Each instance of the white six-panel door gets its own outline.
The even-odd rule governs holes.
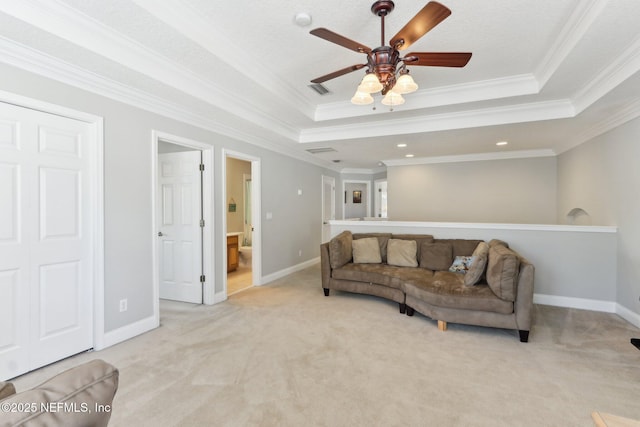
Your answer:
[[[89,187],[89,162],[86,145],[89,141],[89,125],[79,121],[6,104],[0,103],[0,325],[0,378],[10,378],[90,348],[93,340],[93,296]]]
[[[202,271],[202,228],[199,223],[202,217],[201,206],[201,174],[199,168],[201,161],[201,151],[195,151],[159,154],[158,207],[159,229],[159,288],[160,298],[202,304],[202,285],[200,278]]]

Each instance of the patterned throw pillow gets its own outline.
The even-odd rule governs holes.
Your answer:
[[[449,270],[451,272],[464,274],[468,271],[474,260],[474,256],[456,256]]]

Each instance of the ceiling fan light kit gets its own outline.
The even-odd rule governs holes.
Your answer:
[[[444,52],[417,52],[401,57],[400,50],[404,50],[449,16],[451,12],[446,6],[434,1],[428,2],[390,41],[390,46],[385,45],[385,26],[384,19],[395,7],[392,0],[378,0],[371,7],[371,12],[381,18],[381,46],[373,49],[324,28],[312,29],[311,34],[360,53],[367,54],[367,63],[354,65],[314,79],[311,83],[320,83],[366,67],[366,73],[351,101],[358,105],[366,105],[373,102],[372,93],[380,92],[384,95],[383,104],[391,106],[400,105],[405,102],[402,95],[416,91],[418,86],[410,75],[406,65],[420,66],[464,67],[471,58],[472,53]]]

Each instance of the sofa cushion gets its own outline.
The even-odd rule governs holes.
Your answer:
[[[448,242],[452,244],[454,257],[459,256],[471,256],[473,252],[477,246],[482,240],[456,239],[436,239],[433,241],[440,242]]]
[[[401,281],[394,277],[394,267],[383,264],[359,264],[349,263],[337,269],[332,270],[332,278],[342,280],[369,283],[374,283],[398,289],[401,289]]]
[[[417,256],[417,242],[414,240],[392,239],[388,241],[387,262],[390,265],[406,267],[418,267]]]
[[[502,240],[498,239],[493,239],[488,242],[489,247],[491,247],[497,245],[501,245],[506,247],[509,248],[509,244],[506,242]]]
[[[402,288],[406,294],[432,305],[442,307],[465,310],[475,310],[505,314],[512,314],[515,307],[513,303],[498,298],[486,284],[479,284],[475,286],[465,286],[464,281],[465,276],[447,271],[436,271],[431,278],[426,276],[420,280],[409,280],[404,282]]]
[[[96,359],[65,371],[32,389],[9,396],[2,402],[29,405],[36,403],[35,411],[27,412],[7,412],[2,414],[2,425],[57,426],[83,427],[88,426],[107,426],[111,413],[112,404],[118,385],[118,370],[111,365],[101,360]],[[40,403],[48,403],[65,406],[54,406],[55,411],[48,409]]]
[[[352,240],[353,258],[353,263],[382,263],[379,243],[377,238],[373,237],[369,238],[357,239]]]
[[[341,267],[351,261],[352,257],[352,233],[349,231],[344,231],[339,234],[330,240],[329,245],[329,255],[331,268],[334,269]]]
[[[425,268],[436,271],[443,270],[447,270],[451,265],[453,261],[453,249],[451,243],[447,242],[439,242],[423,241],[420,252],[420,260],[419,264],[421,268]]]
[[[472,255],[473,260],[464,278],[465,285],[470,286],[477,284],[480,280],[485,271],[487,263],[489,249],[489,245],[484,242],[480,242],[474,251]]]
[[[506,301],[515,301],[516,291],[520,262],[517,254],[510,249],[502,245],[495,245],[489,248],[489,253],[486,277],[489,286],[496,296]]]
[[[365,238],[376,237],[378,241],[380,248],[380,252],[382,261],[380,262],[386,263],[387,253],[387,244],[390,237],[391,239],[391,233],[353,233],[353,240]]]
[[[448,271],[453,273],[466,274],[474,259],[473,256],[456,256],[453,262],[449,268]]]

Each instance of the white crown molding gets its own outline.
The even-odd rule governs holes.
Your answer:
[[[584,143],[594,138],[620,126],[627,122],[640,117],[640,100],[638,100],[627,104],[620,108],[615,112],[581,132],[570,140],[556,146],[555,151],[559,154],[563,153]]]
[[[205,49],[220,60],[224,62],[285,102],[313,119],[313,107],[300,92],[287,85],[268,68],[267,64],[262,63],[257,67],[254,59],[248,55],[230,38],[225,34],[213,27],[196,12],[191,5],[183,1],[132,0],[136,4],[175,29]]]
[[[573,96],[573,102],[576,107],[576,112],[579,113],[583,111],[627,79],[640,70],[640,36],[638,36],[620,56],[610,64],[591,81]]]
[[[300,133],[300,143],[307,143],[384,136],[408,134],[485,126],[574,117],[576,113],[572,104],[569,100],[557,100],[488,108],[425,116],[377,121],[365,125],[359,124],[351,124],[303,129]]]
[[[68,41],[177,89],[185,93],[277,133],[291,140],[297,140],[297,130],[275,117],[259,110],[249,103],[237,100],[236,96],[224,88],[200,77],[187,68],[168,60],[164,57],[146,48],[135,41],[115,31],[89,16],[82,13],[63,3],[40,0],[22,0],[18,2],[0,2],[0,10],[28,23]]]
[[[608,0],[591,0],[580,2],[563,28],[556,39],[556,41],[547,54],[540,63],[535,72],[541,90],[542,89],[578,43],[583,38],[590,27],[600,15],[608,3]]]
[[[303,151],[292,151],[290,147],[277,145],[271,141],[243,131],[238,126],[229,126],[210,117],[206,117],[192,113],[186,108],[139,90],[101,76],[5,38],[0,37],[0,61],[15,67],[68,85],[101,96],[175,120],[188,124],[266,149],[314,165],[339,171],[331,162],[316,158]]]
[[[381,167],[372,169],[362,168],[345,168],[340,170],[341,175],[342,174],[355,174],[372,175],[386,171],[386,167]]]
[[[451,105],[534,94],[539,93],[539,84],[534,75],[530,74],[519,75],[461,84],[421,90],[406,96],[407,102],[401,106],[395,107],[395,111],[407,111]],[[387,108],[378,108],[374,110],[366,106],[357,106],[348,101],[321,104],[316,108],[315,121],[322,121],[354,117],[361,117],[388,113]]]
[[[462,155],[441,156],[414,158],[383,160],[383,163],[388,166],[400,166],[417,165],[434,164],[449,163],[468,162],[511,159],[533,158],[542,157],[556,157],[556,152],[550,149],[543,149],[539,150],[528,150],[510,151],[490,153],[482,153]]]

